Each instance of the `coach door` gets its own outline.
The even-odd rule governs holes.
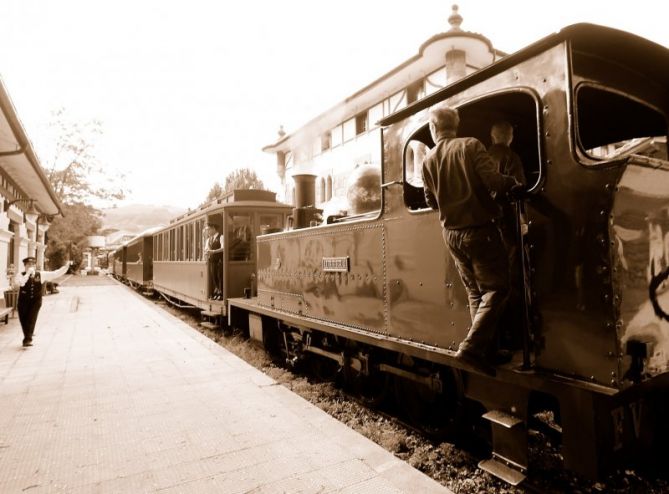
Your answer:
[[[226,216],[225,247],[226,254],[225,258],[224,277],[225,288],[224,297],[229,298],[240,297],[244,295],[244,288],[250,287],[255,268],[255,255],[253,246],[255,237],[254,214],[249,211],[229,211]]]

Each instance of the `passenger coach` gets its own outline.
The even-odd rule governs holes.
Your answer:
[[[292,207],[276,201],[275,193],[261,190],[236,190],[213,202],[172,220],[169,225],[152,233],[153,263],[153,288],[177,305],[198,307],[208,314],[225,316],[227,312],[226,298],[237,297],[250,296],[255,290],[256,254],[256,237],[262,233],[280,230],[285,226]],[[223,295],[220,300],[213,300],[213,288],[205,255],[206,236],[204,227],[211,222],[220,225],[223,236],[224,254],[221,274]]]

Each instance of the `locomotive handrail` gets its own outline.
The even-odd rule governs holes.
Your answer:
[[[633,164],[647,167],[655,169],[663,169],[669,171],[669,161],[657,158],[653,158],[637,154],[630,154],[628,155],[618,156],[610,159],[596,162],[589,166],[596,168],[610,168],[629,164]]]
[[[380,211],[380,207],[379,209],[375,209],[371,211],[366,212],[353,215],[346,215],[340,217],[336,215],[332,215],[328,216],[326,220],[327,224],[343,223],[360,219],[363,219],[367,217],[374,217],[374,215]]]
[[[393,185],[404,185],[404,181],[402,180],[397,180],[393,181],[381,184],[381,189],[389,187]]]
[[[669,171],[669,161],[657,158],[649,157],[637,154],[632,154],[627,157],[627,160],[639,165],[651,167],[655,169],[664,169]]]

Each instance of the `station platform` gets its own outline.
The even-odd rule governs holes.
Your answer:
[[[23,348],[19,319],[11,318],[8,325],[0,324],[0,493],[231,493],[416,493],[446,493],[450,491],[298,396],[176,318],[115,281],[102,277],[73,277],[62,283],[58,294],[46,296],[37,324],[33,347]]]

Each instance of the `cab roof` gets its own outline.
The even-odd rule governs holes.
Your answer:
[[[669,86],[669,49],[639,36],[616,29],[588,23],[581,23],[571,25],[489,65],[384,118],[379,121],[380,126],[386,126],[404,119],[408,116],[431,106],[480,82],[509,69],[530,58],[548,49],[565,41],[571,41],[574,50],[594,54],[606,59],[611,60],[647,76],[663,86]]]

